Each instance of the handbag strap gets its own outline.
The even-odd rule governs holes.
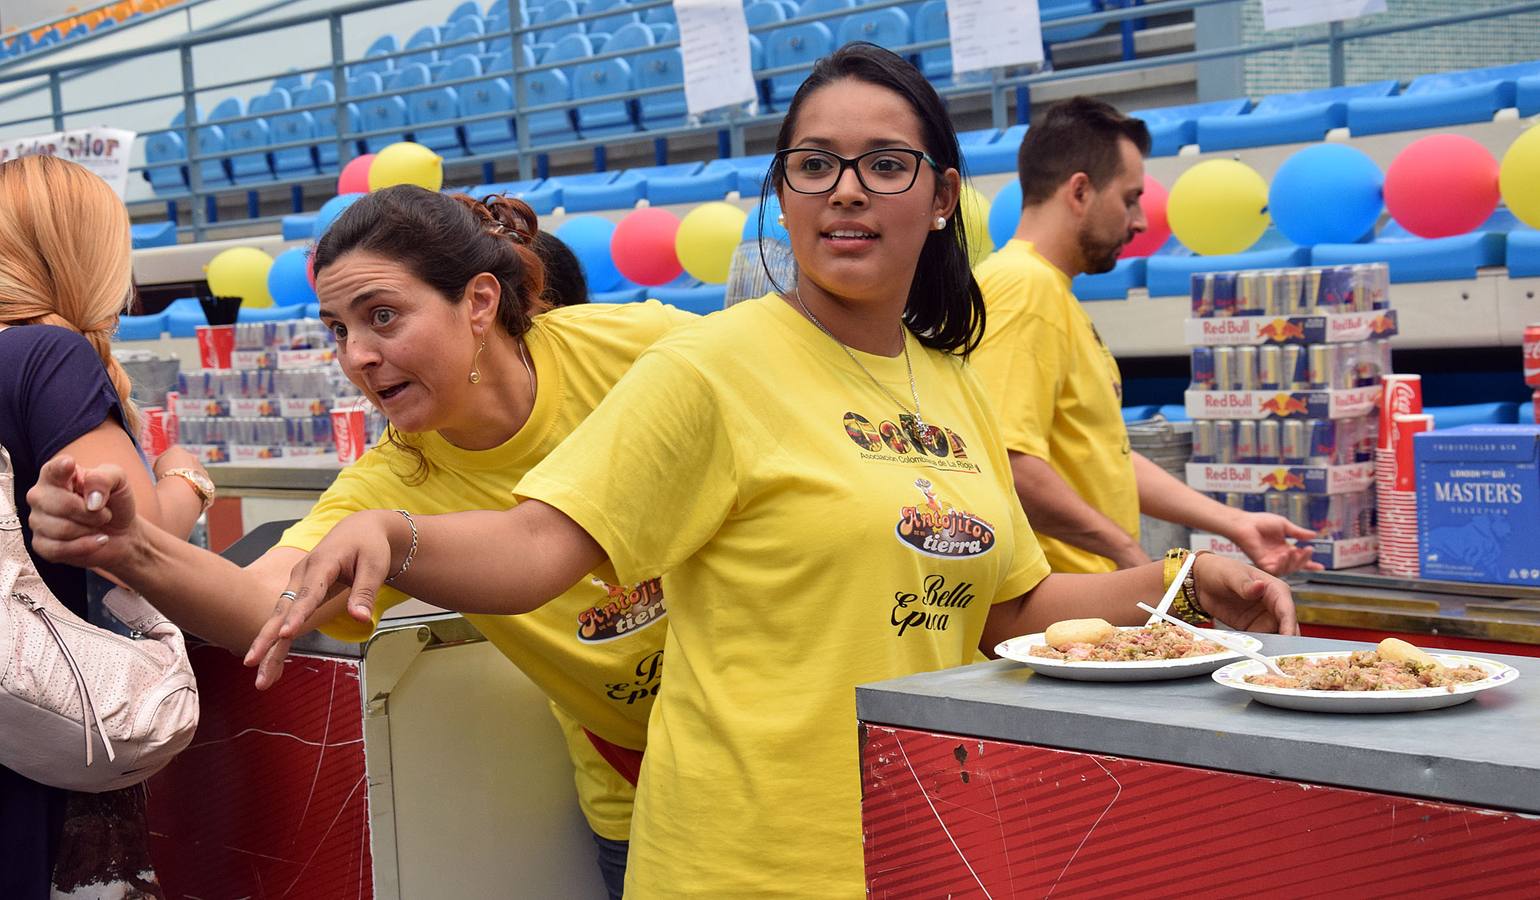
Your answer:
[[[10,454],[3,444],[0,444],[0,529],[9,530],[18,530],[20,526],[14,492],[14,478]]]

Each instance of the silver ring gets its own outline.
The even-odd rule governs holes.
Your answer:
[[[297,593],[293,591],[287,590],[280,593],[279,598],[280,600],[286,599],[292,601],[297,601],[298,597]]]

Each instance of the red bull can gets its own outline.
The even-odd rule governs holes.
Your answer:
[[[1267,303],[1266,296],[1263,292],[1263,282],[1259,272],[1242,272],[1237,277],[1237,297],[1235,314],[1242,316],[1260,316],[1266,311]]]
[[[1289,419],[1281,422],[1281,455],[1283,464],[1304,464],[1308,460],[1309,446],[1309,432],[1306,421]]]
[[[1333,311],[1323,307],[1321,302],[1322,270],[1318,268],[1306,269],[1303,275],[1303,281],[1300,314],[1310,315]]]
[[[1284,298],[1279,288],[1279,273],[1275,271],[1265,271],[1256,273],[1263,305],[1263,314],[1270,317],[1287,315],[1287,306]]]
[[[1235,376],[1236,390],[1249,391],[1257,390],[1258,382],[1258,367],[1259,347],[1246,345],[1236,348]]]
[[[1380,296],[1379,269],[1383,267],[1373,264],[1360,264],[1353,267],[1353,310],[1365,312],[1385,308],[1389,298]]]
[[[1194,420],[1193,427],[1192,459],[1196,462],[1210,462],[1214,460],[1215,448],[1215,422],[1211,420]]]
[[[1224,495],[1224,503],[1228,506],[1239,509],[1244,509],[1246,504],[1246,495],[1238,492],[1229,492]]]
[[[1275,419],[1265,419],[1257,422],[1256,457],[1256,462],[1263,464],[1276,464],[1282,461],[1282,423]]]
[[[1220,272],[1213,275],[1214,294],[1214,316],[1232,316],[1236,314],[1237,300],[1237,274],[1233,272]]]
[[[1257,456],[1258,433],[1257,422],[1253,420],[1243,420],[1235,422],[1235,463],[1251,463],[1255,461]]]
[[[1303,525],[1317,532],[1322,538],[1339,539],[1347,536],[1345,497],[1330,495],[1307,495],[1307,520]]]
[[[1214,275],[1210,273],[1199,273],[1191,276],[1191,306],[1192,316],[1196,318],[1212,317],[1215,313],[1214,288]]]
[[[1336,461],[1336,438],[1335,421],[1328,419],[1310,419],[1303,422],[1306,429],[1308,445],[1306,461],[1312,465],[1333,465]]]
[[[1213,352],[1213,376],[1214,389],[1221,391],[1236,390],[1236,347],[1214,347]]]
[[[1313,390],[1328,390],[1336,386],[1339,355],[1335,346],[1330,344],[1310,344],[1308,348],[1308,385]]]
[[[1279,389],[1295,391],[1308,389],[1310,385],[1307,347],[1299,344],[1287,344],[1282,347],[1282,372]]]
[[[1293,523],[1309,529],[1310,514],[1309,503],[1309,496],[1302,493],[1289,493],[1287,497],[1287,518]]]
[[[1356,308],[1354,293],[1355,280],[1352,268],[1344,266],[1323,269],[1321,275],[1321,312],[1332,313],[1349,312]]]
[[[1192,385],[1193,389],[1208,390],[1215,390],[1215,371],[1214,348],[1202,346],[1192,348],[1191,355]]]
[[[1311,311],[1312,303],[1307,300],[1304,293],[1305,287],[1305,274],[1299,270],[1286,270],[1280,274],[1274,286],[1278,296],[1277,304],[1280,308],[1280,315],[1306,315]]]
[[[1257,348],[1257,385],[1260,390],[1272,391],[1284,389],[1284,347],[1276,345],[1265,345]]]
[[[1218,463],[1236,463],[1235,444],[1236,422],[1228,420],[1219,420],[1214,423],[1214,438],[1213,453],[1214,461]]]
[[[1264,511],[1270,513],[1286,517],[1288,513],[1288,502],[1286,494],[1275,492],[1269,492],[1263,495],[1264,501]]]

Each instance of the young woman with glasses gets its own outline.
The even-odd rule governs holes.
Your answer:
[[[670,601],[668,686],[656,699],[638,791],[626,888],[627,897],[861,896],[863,881],[854,685],[971,662],[978,647],[1073,616],[1098,615],[1118,623],[1143,621],[1134,603],[1160,593],[1161,565],[1097,576],[1051,575],[1014,495],[1005,452],[985,396],[963,361],[982,333],[983,311],[958,217],[959,148],[941,99],[913,66],[885,49],[853,43],[818,63],[788,109],[772,174],[798,265],[796,282],[678,330],[647,352],[584,423],[517,486],[525,501],[512,510],[428,517],[393,511],[360,512],[343,522],[299,565],[248,663],[283,645],[326,597],[347,593],[350,612],[364,619],[382,582],[462,611],[514,613],[532,610],[605,562],[626,582],[660,576]],[[1234,626],[1291,631],[1295,624],[1288,587],[1249,566],[1205,555],[1197,582],[1203,605]],[[884,442],[882,424],[898,424],[911,440]]]

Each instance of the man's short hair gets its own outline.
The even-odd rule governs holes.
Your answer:
[[[1147,126],[1142,120],[1125,116],[1109,104],[1089,97],[1077,96],[1051,106],[1028,130],[1018,150],[1018,171],[1024,207],[1036,206],[1049,199],[1060,186],[1077,172],[1084,172],[1095,188],[1100,189],[1119,173],[1122,166],[1119,138],[1126,138],[1134,144],[1142,155],[1150,153],[1151,141]]]

